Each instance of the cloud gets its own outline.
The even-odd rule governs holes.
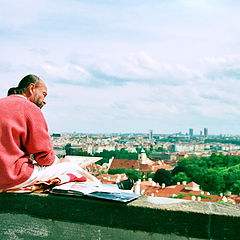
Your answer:
[[[239,3],[235,1],[187,1],[183,0],[165,1],[152,0],[148,1],[87,1],[39,1],[34,3],[30,0],[16,1],[2,0],[0,12],[0,52],[1,96],[5,96],[7,89],[17,84],[22,77],[29,73],[35,73],[44,79],[49,87],[48,104],[44,111],[49,121],[51,128],[60,131],[64,129],[95,131],[134,129],[148,129],[152,126],[162,131],[180,127],[197,126],[208,123],[212,127],[216,124],[221,128],[239,119],[240,60],[239,51]]]

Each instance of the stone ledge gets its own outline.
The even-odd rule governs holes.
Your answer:
[[[81,197],[63,196],[48,194],[1,194],[0,201],[0,217],[7,214],[22,215],[26,215],[42,220],[46,219],[59,222],[68,222],[68,224],[85,224],[96,225],[104,227],[146,232],[152,233],[157,233],[167,235],[172,234],[175,236],[182,236],[187,238],[216,239],[238,239],[240,234],[240,206],[222,203],[204,202],[189,201],[174,199],[149,197],[143,196],[136,200],[127,204]],[[54,227],[52,231],[57,231]]]

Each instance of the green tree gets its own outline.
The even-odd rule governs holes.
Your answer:
[[[107,172],[110,174],[118,174],[125,173],[126,175],[126,169],[124,168],[120,168],[118,169],[111,169]]]
[[[239,181],[240,181],[240,167],[238,166],[237,166],[234,168],[227,169],[227,171],[223,171],[224,175],[225,185],[225,190],[224,192],[230,191],[238,194],[240,192],[236,192],[236,187],[234,187],[234,184]]]
[[[167,150],[162,147],[158,147],[155,151],[156,152],[167,152]]]
[[[199,184],[203,190],[208,191],[215,193],[218,193],[230,191],[236,193],[237,193],[238,189],[238,182],[240,179],[240,156],[221,155],[223,154],[214,153],[209,157],[197,157],[185,158],[178,161],[178,166],[182,166],[187,168],[186,176],[190,178],[190,181],[193,181]]]
[[[197,183],[200,184],[204,190],[217,194],[218,194],[224,191],[225,187],[225,184],[224,177],[223,173],[219,172],[218,170],[210,169],[206,172],[205,176],[203,176],[202,180]]]
[[[172,177],[172,183],[175,184],[178,182],[186,181],[187,183],[190,182],[190,178],[187,176],[185,172],[179,172],[179,173]]]
[[[134,179],[134,181],[138,181],[136,180],[141,179],[141,174],[138,170],[132,169],[130,170],[126,170],[126,174],[129,178],[130,177]]]
[[[147,179],[151,178],[152,180],[153,178],[155,174],[156,173],[148,172],[146,178]]]
[[[233,184],[232,191],[232,192],[238,195],[240,195],[240,180],[238,180]]]

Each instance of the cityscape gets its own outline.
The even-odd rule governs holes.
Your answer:
[[[40,109],[46,121],[44,129],[48,130],[56,157],[48,140],[46,150],[44,139],[36,135],[37,150],[25,146],[25,141],[30,145],[32,139],[23,137],[23,129],[15,126],[11,130],[12,138],[3,139],[9,135],[2,134],[3,151],[14,160],[5,157],[1,175],[4,183],[7,169],[9,172],[9,183],[24,184],[34,180],[36,172],[40,173],[40,181],[23,189],[10,189],[0,195],[0,239],[64,239],[103,240],[210,239],[238,239],[240,232],[240,99],[239,95],[240,83],[240,13],[240,1],[191,1],[183,0],[161,1],[156,0],[144,1],[98,1],[64,0],[58,1],[2,0],[0,11],[0,49],[1,99],[10,93],[24,92],[27,88],[15,89],[23,77],[31,73],[42,79],[47,89],[42,96],[38,82],[30,83],[33,95],[27,99],[39,106],[39,97],[44,96],[45,106]],[[73,192],[70,186],[77,185],[82,188],[85,184],[88,192],[105,194],[103,188],[109,188],[110,195],[120,196],[117,201],[89,196],[83,191]],[[36,114],[22,114],[21,107],[16,105],[17,112],[7,108],[5,112],[26,117],[28,124],[37,129],[40,125]],[[137,198],[124,203],[122,197],[127,193]],[[19,152],[11,150],[12,139],[21,148]],[[14,123],[7,115],[2,114],[8,124]],[[124,189],[120,187],[124,182],[132,183]],[[91,189],[92,179],[99,191]],[[47,170],[46,179],[42,176],[41,169]],[[22,182],[16,182],[22,172]],[[71,159],[80,160],[77,165]],[[61,191],[53,193],[58,186]],[[18,138],[16,132],[22,132]],[[48,149],[50,154],[44,155]],[[80,164],[81,159],[86,165]],[[26,131],[32,135],[33,131]]]
[[[208,128],[204,128],[198,134],[192,127],[187,133],[159,134],[150,129],[148,133],[104,134],[63,133],[52,133],[51,136],[56,155],[61,158],[67,155],[86,156],[99,156],[103,159],[87,167],[87,170],[98,178],[102,183],[117,183],[126,179],[131,176],[135,178],[135,183],[132,189],[133,193],[155,197],[161,197],[178,198],[199,201],[209,201],[224,202],[234,204],[240,204],[240,183],[238,175],[235,180],[231,179],[231,183],[227,180],[233,173],[239,173],[240,155],[240,136],[226,135],[210,135]],[[215,186],[208,186],[206,182],[201,184],[199,177],[180,172],[174,176],[170,185],[163,182],[158,182],[156,175],[161,171],[168,172],[174,172],[177,166],[184,164],[191,167],[192,161],[197,159],[198,163],[205,161],[209,165],[207,169],[204,167],[199,168],[198,172],[202,172],[200,179],[204,177],[208,179],[212,177],[208,182],[212,182]],[[227,168],[221,161],[228,161]],[[217,162],[214,166],[211,161]],[[195,170],[190,169],[192,173]],[[221,171],[225,173],[222,176]],[[229,188],[230,185],[235,188]],[[222,186],[224,178],[224,186]],[[218,184],[218,177],[220,179]]]

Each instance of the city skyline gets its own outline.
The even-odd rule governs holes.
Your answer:
[[[194,134],[209,128],[209,135],[227,134],[240,135],[240,98],[239,94],[240,84],[240,43],[239,12],[240,2],[235,0],[191,1],[184,0],[162,1],[153,0],[111,1],[54,0],[33,2],[29,0],[17,1],[2,0],[0,12],[0,48],[1,52],[0,61],[1,88],[0,97],[4,97],[10,87],[15,86],[24,75],[32,73],[40,76],[48,86],[47,104],[43,110],[51,132],[120,133],[128,132],[135,133],[141,132],[148,133],[150,128],[155,133],[189,132],[189,128],[194,129]]]

